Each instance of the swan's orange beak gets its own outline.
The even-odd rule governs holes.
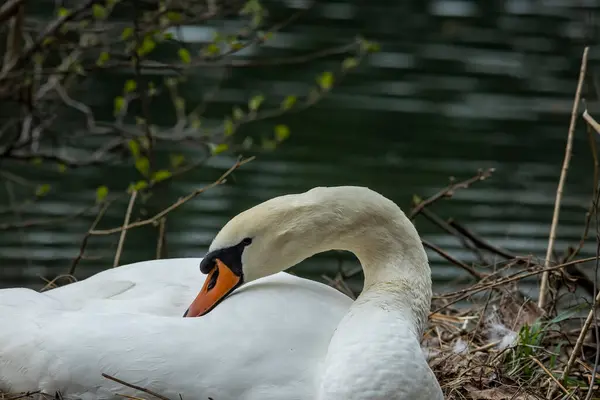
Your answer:
[[[241,282],[242,278],[233,273],[229,267],[220,260],[216,258],[216,267],[210,271],[200,292],[191,304],[183,317],[196,317],[201,316],[209,312],[237,287]]]

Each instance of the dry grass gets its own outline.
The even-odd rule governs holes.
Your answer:
[[[518,292],[508,290],[503,293],[491,293],[484,299],[480,299],[467,309],[453,310],[431,315],[430,323],[423,342],[429,357],[429,362],[441,385],[447,399],[523,399],[568,399],[579,400],[600,398],[600,379],[596,377],[594,386],[590,389],[597,345],[591,332],[585,335],[584,358],[578,358],[566,379],[562,380],[561,376],[580,333],[582,307],[575,307],[564,311],[553,318],[544,318],[541,311],[533,302],[524,300]]]

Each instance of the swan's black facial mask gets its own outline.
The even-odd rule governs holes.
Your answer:
[[[243,284],[242,254],[246,246],[250,245],[252,241],[250,238],[246,238],[236,245],[229,247],[216,250],[209,253],[204,257],[200,264],[200,268],[201,272],[208,275],[202,288],[199,294],[186,311],[183,316],[186,317],[195,317],[205,315],[213,309],[232,292],[237,288]]]

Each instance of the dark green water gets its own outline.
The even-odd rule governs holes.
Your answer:
[[[319,2],[313,11],[267,45],[270,52],[283,55],[347,41],[359,33],[380,42],[383,49],[344,81],[328,98],[313,109],[273,121],[249,125],[239,133],[256,135],[271,130],[274,122],[288,123],[293,136],[275,152],[262,155],[238,171],[227,185],[209,191],[173,213],[167,219],[167,257],[202,256],[215,233],[232,215],[276,195],[304,191],[319,185],[364,185],[383,193],[408,211],[413,193],[425,198],[446,185],[448,177],[469,178],[480,168],[496,167],[494,178],[457,193],[453,200],[440,202],[434,208],[442,217],[453,217],[493,243],[520,254],[544,256],[583,45],[591,37],[585,21],[593,21],[600,8],[589,1],[527,1],[485,2],[466,1],[405,1]],[[80,241],[94,219],[90,217],[52,226],[0,233],[0,286],[42,286],[42,279],[65,273],[79,251]],[[2,164],[7,168],[52,184],[54,191],[41,204],[25,208],[20,219],[29,219],[44,215],[63,216],[91,204],[96,186],[105,184],[117,192],[136,179],[132,166],[111,167],[104,170],[83,169],[69,171],[68,178],[41,166]],[[258,90],[275,97],[303,87],[319,72],[331,68],[335,61],[326,60],[306,65],[235,71],[216,99],[215,115]],[[582,120],[576,132],[574,152],[565,193],[556,249],[560,252],[579,241],[592,189],[592,160]],[[174,181],[143,207],[150,216],[192,190],[211,182],[235,161],[233,154],[214,158],[203,168]],[[112,265],[118,236],[92,238],[76,276],[82,278]],[[155,258],[157,228],[146,227],[129,232],[121,264]],[[104,76],[82,89],[97,109],[109,118],[112,112],[112,99],[122,86],[123,76]],[[465,262],[476,262],[472,253],[462,249],[459,241],[419,218],[416,225],[422,236]],[[336,271],[339,255],[329,252],[306,261],[295,271],[316,279]],[[444,262],[438,255],[429,251],[436,289],[443,290],[465,274]],[[120,226],[127,204],[126,200],[111,207],[100,228]],[[189,161],[200,157],[200,148],[181,146],[158,154],[164,159],[171,150],[184,154]],[[596,76],[599,54],[594,46],[590,53],[590,78]],[[4,182],[0,188],[1,207],[8,205],[11,187]],[[186,94],[188,102],[200,101],[192,79]],[[600,119],[600,110],[589,90],[589,111]],[[158,121],[168,119],[159,105],[152,110]],[[352,257],[343,256],[345,268],[357,266]],[[592,255],[595,250],[591,240],[583,255]],[[280,4],[273,12],[286,15]],[[15,216],[3,214],[4,221],[12,221]],[[592,44],[600,37],[591,33]],[[134,215],[143,218],[138,207]]]

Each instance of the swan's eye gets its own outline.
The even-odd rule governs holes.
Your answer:
[[[252,238],[246,237],[248,238],[244,238],[241,243],[243,246],[247,246],[251,244],[252,242]]]
[[[209,291],[213,289],[216,284],[219,273],[218,267],[212,275],[211,275],[209,283],[208,283],[206,291],[208,292]]]

